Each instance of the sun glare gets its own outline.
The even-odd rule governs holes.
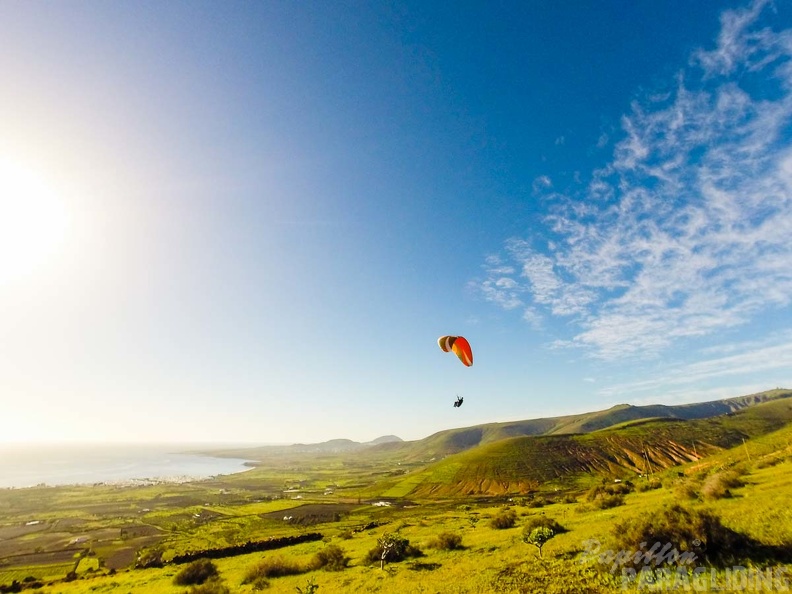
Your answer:
[[[0,286],[16,278],[33,274],[56,256],[65,238],[68,225],[68,217],[64,203],[42,175],[33,170],[12,162],[0,159]]]

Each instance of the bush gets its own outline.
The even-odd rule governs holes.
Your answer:
[[[230,589],[218,579],[211,579],[201,585],[194,586],[188,590],[188,594],[231,594]]]
[[[614,507],[625,505],[624,496],[617,494],[608,495],[604,494],[597,497],[592,503],[595,508],[601,510],[610,509]]]
[[[443,532],[429,542],[428,546],[431,548],[441,550],[457,550],[463,548],[461,536],[455,533],[447,532]]]
[[[530,516],[527,520],[523,527],[523,535],[530,533],[537,528],[547,528],[553,531],[554,534],[559,534],[568,531],[554,519],[546,516]]]
[[[262,559],[246,571],[242,584],[260,584],[262,580],[273,578],[300,574],[304,573],[304,569],[294,561],[280,556],[276,556]]]
[[[208,559],[199,559],[189,564],[174,577],[174,584],[183,586],[194,585],[199,585],[212,578],[218,576],[218,570],[214,563]]]
[[[660,480],[656,478],[652,478],[646,482],[639,482],[637,486],[635,487],[637,492],[644,492],[659,489],[663,486]]]
[[[614,496],[622,496],[631,493],[633,490],[633,486],[631,482],[626,482],[622,483],[616,483],[606,484],[604,483],[593,487],[586,493],[586,500],[595,504],[599,500],[610,498]]]
[[[321,550],[316,553],[311,564],[312,568],[317,569],[322,568],[328,571],[340,571],[346,568],[350,560],[345,554],[342,548],[337,545],[331,544],[326,546]]]
[[[737,471],[733,470],[714,474],[707,478],[701,489],[702,496],[706,499],[718,499],[727,498],[732,496],[731,489],[742,487],[745,485]]]
[[[685,481],[675,486],[674,493],[677,499],[684,500],[697,500],[699,497],[698,486],[691,481]]]
[[[543,497],[536,497],[527,502],[527,506],[530,508],[541,508],[550,503]]]
[[[367,554],[365,560],[369,564],[379,562],[383,567],[385,562],[398,562],[410,557],[418,557],[423,556],[423,552],[419,548],[414,546],[406,539],[394,533],[387,533],[378,539],[377,546],[370,550]]]
[[[495,529],[507,529],[515,526],[517,518],[516,513],[511,508],[502,510],[490,520],[490,526]]]
[[[156,567],[156,568],[160,568],[164,566],[164,562],[162,558],[163,554],[163,551],[157,548],[139,552],[136,560],[135,567],[141,569]]]
[[[618,550],[649,553],[654,548],[654,555],[648,560],[642,555],[640,559],[630,558],[637,566],[650,565],[657,566],[675,563],[671,551],[695,555],[697,560],[704,560],[714,565],[725,566],[738,558],[748,542],[745,537],[723,526],[719,518],[707,510],[689,509],[676,504],[666,508],[657,514],[620,523],[615,526],[613,532]],[[662,555],[663,547],[668,547]]]

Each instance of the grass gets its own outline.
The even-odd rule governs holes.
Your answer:
[[[777,401],[725,417],[695,421],[640,421],[587,434],[512,438],[449,457],[418,470],[412,465],[393,474],[396,447],[378,464],[359,456],[345,465],[337,458],[318,459],[299,468],[272,463],[239,477],[182,485],[161,485],[124,489],[102,486],[0,491],[0,585],[33,577],[48,582],[43,591],[60,594],[92,594],[98,592],[185,593],[173,580],[185,565],[129,571],[123,564],[111,576],[109,559],[157,546],[167,559],[179,553],[313,531],[321,532],[326,539],[277,550],[214,560],[220,582],[207,582],[207,590],[252,593],[259,587],[273,593],[305,591],[311,579],[321,594],[349,592],[452,592],[468,594],[499,592],[622,591],[621,576],[611,574],[594,553],[616,547],[613,525],[650,520],[679,499],[679,484],[695,484],[698,496],[683,505],[717,514],[725,526],[769,548],[792,546],[792,425],[783,425],[792,415],[787,402]],[[384,534],[396,534],[424,553],[384,567],[367,562],[367,556]],[[604,492],[628,491],[614,483],[614,476],[632,476],[636,489],[617,494],[625,505],[601,509],[586,500],[585,493],[600,485]],[[547,525],[564,526],[543,546],[541,561],[535,548],[521,541],[526,527]],[[320,523],[306,526],[283,521],[283,516],[298,515],[300,507],[343,504],[344,513],[323,515],[308,507]],[[643,452],[647,450],[654,470],[651,477],[638,478]],[[729,497],[702,497],[705,484],[726,487]],[[490,522],[510,511],[514,514],[513,526],[493,529]],[[287,486],[299,486],[302,500],[279,498]],[[370,505],[383,496],[395,498],[390,508]],[[65,556],[57,563],[35,562],[57,554]],[[71,550],[67,544],[84,535],[90,538]],[[76,568],[77,580],[64,582],[64,575]],[[332,496],[323,495],[328,484],[334,487]],[[629,583],[624,591],[641,591]],[[25,527],[33,519],[43,523]],[[524,495],[534,488],[534,498]]]

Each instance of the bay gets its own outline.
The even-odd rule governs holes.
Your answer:
[[[103,483],[120,484],[138,484],[148,482],[181,482],[243,472],[251,468],[244,459],[214,457],[194,452],[232,447],[236,444],[122,444],[90,443],[0,444],[0,488],[21,488],[44,484],[48,486]]]

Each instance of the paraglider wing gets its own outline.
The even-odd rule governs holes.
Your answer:
[[[466,339],[461,336],[457,338],[452,347],[453,352],[455,353],[465,366],[472,366],[473,362],[473,357],[470,345]]]
[[[465,366],[472,366],[473,362],[473,357],[470,345],[464,337],[458,336],[443,336],[438,339],[438,344],[443,351],[446,352],[453,351]]]
[[[456,337],[452,336],[443,336],[438,339],[438,344],[441,349],[445,352],[450,352]]]

